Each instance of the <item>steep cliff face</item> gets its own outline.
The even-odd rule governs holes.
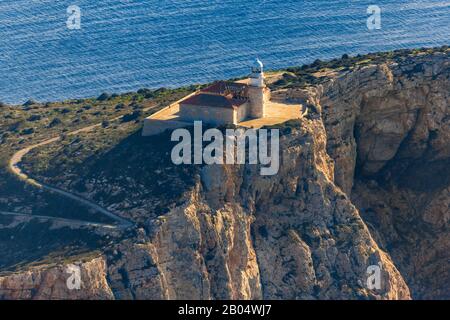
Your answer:
[[[416,298],[448,298],[450,294],[447,284],[450,278],[448,266],[450,237],[449,228],[450,168],[450,64],[448,53],[434,54],[407,58],[401,62],[365,67],[333,79],[314,93],[326,127],[329,153],[336,163],[336,183],[352,198],[376,237],[378,243],[387,249],[405,277]]]
[[[376,175],[395,157],[405,159],[417,159],[423,156],[429,156],[431,160],[440,160],[449,158],[450,147],[448,143],[450,118],[449,113],[449,54],[436,53],[430,55],[406,58],[402,63],[389,63],[364,67],[332,79],[317,88],[316,99],[322,110],[322,114],[328,137],[328,152],[336,163],[336,181],[347,194],[351,193],[356,168],[363,177]]]
[[[186,195],[182,203],[163,216],[148,220],[145,229],[140,229],[135,238],[125,241],[106,253],[107,275],[100,277],[107,282],[115,298],[126,299],[362,299],[370,298],[385,299],[409,299],[409,289],[387,254],[379,249],[349,198],[334,184],[333,163],[326,151],[326,134],[321,121],[304,119],[295,126],[286,128],[281,140],[281,165],[279,174],[272,176],[261,176],[257,165],[228,166],[205,166],[200,169],[196,184]],[[378,264],[382,266],[382,286],[379,290],[367,288],[367,267]],[[60,298],[59,292],[53,297]]]
[[[282,93],[288,98],[307,101],[311,116],[282,127],[280,172],[274,176],[261,176],[257,165],[225,165],[205,166],[186,171],[189,179],[172,169],[163,158],[158,158],[159,168],[138,152],[122,166],[128,170],[140,160],[138,169],[164,176],[164,181],[157,180],[151,190],[140,190],[129,197],[139,197],[139,210],[120,210],[122,215],[138,222],[140,227],[132,236],[107,250],[102,257],[92,261],[88,272],[82,275],[84,286],[75,297],[130,299],[379,299],[449,298],[450,294],[446,285],[449,281],[450,153],[450,75],[448,52],[405,57],[403,61],[356,67],[352,70],[329,75],[324,84],[304,89],[292,89]],[[72,298],[74,293],[61,288],[67,278],[63,266],[39,269],[0,278],[0,298]],[[94,177],[78,177],[77,182],[89,180],[89,190],[96,194],[115,181],[98,170],[97,163]],[[381,266],[381,289],[369,289],[367,283],[369,266]],[[123,169],[133,186],[139,180]],[[138,150],[156,150],[141,144]],[[166,196],[168,191],[177,195],[175,200]],[[50,274],[52,281],[44,281],[44,274]],[[117,157],[129,154],[125,147]],[[154,195],[164,194],[163,203]],[[173,189],[162,190],[166,182]]]
[[[282,138],[282,164],[280,173],[272,177],[260,176],[257,166],[207,166],[202,169],[198,183],[184,203],[156,221],[149,221],[149,240],[133,248],[136,253],[144,251],[152,270],[154,280],[145,291],[142,284],[134,274],[137,268],[129,257],[122,257],[119,262],[120,267],[127,276],[129,285],[121,296],[132,296],[136,298],[150,298],[144,292],[149,290],[157,292],[156,298],[184,299],[314,299],[377,298],[396,299],[409,298],[409,290],[388,256],[378,248],[351,202],[333,183],[333,165],[325,150],[326,135],[320,121],[304,120],[298,128]],[[383,264],[383,288],[377,292],[366,289],[367,267],[379,263]]]

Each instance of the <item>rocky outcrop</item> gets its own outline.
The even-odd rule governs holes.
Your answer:
[[[387,254],[379,249],[349,198],[334,184],[333,163],[326,151],[326,134],[321,121],[304,119],[281,138],[282,151],[280,173],[274,176],[260,176],[258,166],[252,165],[231,166],[221,165],[203,167],[199,173],[196,184],[186,195],[183,202],[164,215],[147,221],[145,229],[140,229],[134,238],[123,242],[106,253],[107,274],[108,288],[100,292],[112,292],[115,298],[124,299],[367,299],[409,299],[409,289]],[[367,288],[368,266],[382,266],[380,289]],[[43,284],[46,288],[56,286]],[[61,297],[60,292],[53,297]]]
[[[376,245],[354,207],[345,195],[333,184],[333,164],[326,152],[326,137],[324,129],[320,121],[303,120],[300,125],[281,139],[282,151],[280,172],[271,178],[258,175],[258,168],[247,166],[236,168],[220,166],[204,167],[206,177],[215,177],[214,181],[202,182],[203,197],[197,197],[204,206],[202,210],[195,210],[196,214],[203,212],[200,216],[211,220],[213,228],[207,226],[200,234],[207,235],[213,231],[211,240],[206,243],[195,243],[201,256],[210,258],[205,267],[209,274],[217,274],[217,266],[226,267],[220,274],[226,275],[218,293],[211,289],[212,298],[249,298],[262,297],[268,299],[326,299],[367,298],[371,297],[400,299],[409,297],[409,292],[402,278],[386,255]],[[367,268],[380,262],[384,267],[384,286],[380,292],[371,291],[366,288]],[[217,213],[231,215],[231,222],[225,223]],[[244,238],[237,237],[239,229],[244,231],[240,233]],[[210,265],[215,267],[211,273]],[[232,271],[238,272],[237,278]],[[251,231],[251,240],[247,235]],[[236,220],[240,226],[236,227]]]
[[[328,137],[328,151],[336,164],[336,182],[350,196],[356,169],[360,170],[361,176],[373,176],[382,170],[397,154],[402,146],[400,157],[407,159],[420,158],[425,152],[432,153],[435,160],[448,158],[450,154],[450,147],[448,143],[450,132],[450,118],[449,114],[450,88],[449,80],[450,66],[448,54],[438,52],[433,54],[407,58],[401,63],[388,63],[363,67],[343,74],[318,87],[317,102],[321,110]]]
[[[411,288],[415,298],[449,298],[450,292],[446,285],[450,277],[448,266],[450,237],[449,229],[450,145],[450,63],[448,51],[406,58],[400,62],[363,67],[332,79],[314,92],[326,128],[328,140],[328,152],[336,163],[335,182],[349,195],[360,210],[364,219],[369,225],[378,242],[391,254]]]
[[[80,283],[80,287],[72,286],[71,278],[74,274],[68,265],[61,265],[54,267],[45,266],[37,268],[32,268],[28,271],[7,276],[0,277],[0,299],[19,299],[26,300],[30,299],[41,300],[59,300],[63,299],[80,300],[113,299],[113,295],[106,278],[106,266],[104,258],[98,257],[86,262],[77,264],[72,266],[79,268]]]

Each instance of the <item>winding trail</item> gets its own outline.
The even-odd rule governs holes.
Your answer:
[[[28,220],[36,219],[41,220],[57,222],[65,224],[76,228],[83,227],[92,227],[113,230],[119,227],[116,225],[100,223],[93,222],[89,222],[81,220],[62,218],[49,216],[37,215],[26,214],[11,212],[4,211],[0,211],[0,215],[7,216],[12,216],[22,218]]]
[[[6,215],[27,216],[69,223],[71,221],[76,224],[87,226],[95,226],[109,228],[114,228],[127,229],[135,225],[134,223],[111,212],[90,200],[87,199],[73,192],[70,192],[54,186],[49,185],[34,179],[24,172],[20,165],[25,155],[35,149],[61,140],[60,136],[55,137],[27,147],[16,152],[11,158],[8,165],[11,172],[24,182],[39,188],[47,190],[53,193],[56,193],[65,197],[76,201],[114,220],[118,225],[112,225],[92,222],[79,220],[52,217],[48,216],[36,216],[18,213],[0,211],[0,214]],[[102,126],[102,123],[98,123],[67,133],[67,135],[72,136],[81,133],[91,131]],[[113,122],[122,119],[124,115],[110,119],[109,121]],[[159,106],[157,105],[142,109],[144,112]]]

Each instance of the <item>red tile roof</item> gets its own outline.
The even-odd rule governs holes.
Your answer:
[[[183,104],[201,106],[215,107],[222,108],[231,108],[238,107],[242,105],[248,101],[248,99],[238,99],[231,96],[218,95],[214,94],[203,93],[199,93],[186,99],[181,102]]]
[[[197,94],[186,99],[181,102],[181,104],[187,104],[189,105],[204,106],[226,108],[233,108],[238,107],[242,105],[248,101],[248,85],[240,83],[228,82],[223,81],[219,81],[208,87],[202,90]]]
[[[243,95],[247,96],[248,86],[248,85],[241,83],[229,82],[223,81],[219,81],[206,88],[200,91],[204,92],[220,94],[226,94],[231,93],[234,95]]]

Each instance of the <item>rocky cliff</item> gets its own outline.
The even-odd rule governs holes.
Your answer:
[[[448,54],[436,53],[431,55],[409,57],[398,63],[387,63],[368,67],[340,76],[319,88],[320,104],[327,133],[328,144],[327,149],[336,164],[336,182],[352,199],[371,229],[378,243],[390,253],[416,298],[450,298],[448,286],[450,279],[449,265],[450,257],[449,251],[450,239],[449,226],[450,206],[450,64]]]
[[[366,298],[403,299],[410,298],[409,289],[387,254],[379,249],[349,198],[334,183],[334,165],[326,150],[326,132],[320,120],[303,119],[291,127],[287,127],[281,139],[281,169],[278,175],[267,177],[259,175],[259,167],[250,165],[234,166],[205,166],[199,170],[195,185],[186,193],[182,202],[164,215],[147,221],[145,227],[139,230],[134,238],[123,242],[106,253],[102,261],[106,264],[107,272],[99,270],[98,275],[101,279],[84,280],[101,290],[95,297],[111,297],[103,286],[106,282],[116,298],[125,299],[358,299]],[[370,290],[366,287],[368,266],[382,265],[382,287],[378,290]],[[27,277],[20,275],[1,279],[9,285],[3,297],[23,297],[21,280],[15,292],[11,284]],[[68,276],[59,272],[60,280],[44,285],[52,288]],[[89,288],[79,291],[79,295],[91,298]],[[61,298],[61,290],[47,290],[56,294],[52,298]]]
[[[97,257],[89,261],[77,264],[79,268],[81,281],[79,290],[74,289],[70,290],[67,284],[72,274],[69,272],[68,265],[61,265],[53,267],[44,266],[32,268],[28,271],[4,277],[0,277],[0,299],[19,299],[24,300],[28,299],[45,300],[52,299],[56,300],[67,299],[71,299],[75,300],[80,299],[94,299],[112,300],[114,296],[106,280],[106,267],[105,260],[100,257]]]
[[[139,221],[139,227],[129,238],[111,246],[102,256],[88,262],[82,275],[83,287],[75,293],[60,289],[68,275],[61,272],[62,266],[39,269],[0,278],[0,298],[16,298],[215,299],[379,299],[449,298],[448,284],[450,192],[449,145],[450,125],[450,60],[447,52],[406,56],[403,60],[356,66],[352,69],[328,74],[321,84],[304,88],[290,88],[282,92],[286,99],[306,101],[310,110],[310,117],[281,126],[281,171],[275,176],[260,176],[258,167],[253,165],[219,165],[198,167],[170,205],[164,198],[166,210],[158,212],[147,209],[161,202],[152,198],[138,215],[123,209],[122,215]],[[105,185],[114,185],[115,180],[96,170],[96,178],[89,178],[89,190],[104,190]],[[381,288],[367,288],[369,266],[381,266]],[[161,168],[150,168],[161,173],[167,165],[162,161]],[[175,184],[177,174],[171,171],[170,181]],[[145,164],[139,164],[140,170],[146,170]],[[122,166],[129,169],[131,161]]]

